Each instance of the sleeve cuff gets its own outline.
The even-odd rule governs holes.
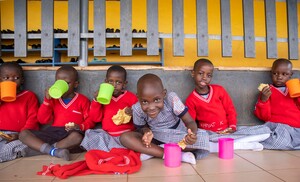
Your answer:
[[[177,116],[181,118],[183,116],[188,112],[188,109],[185,105],[185,109]]]

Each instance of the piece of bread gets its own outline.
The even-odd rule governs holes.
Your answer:
[[[67,122],[69,123],[65,124],[65,126],[72,127],[76,126],[75,125],[74,122]]]
[[[186,144],[183,138],[180,142],[178,142],[179,147],[180,147],[184,150],[186,148]]]
[[[0,131],[0,136],[7,140],[11,140],[12,138],[12,137],[5,133]]]
[[[267,84],[261,83],[258,88],[259,91],[262,91],[264,89],[262,88],[269,87],[269,85]]]
[[[117,114],[112,117],[113,122],[117,125],[125,124],[129,122],[130,122],[131,118],[131,116],[127,115],[125,112],[126,107],[123,109],[119,109],[117,113]]]

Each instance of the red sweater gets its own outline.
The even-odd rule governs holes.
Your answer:
[[[33,92],[29,91],[23,91],[17,95],[17,99],[15,101],[11,102],[1,102],[0,105],[0,130],[4,130],[20,132],[21,130],[28,129],[32,129],[37,130],[38,128],[37,114],[39,102],[36,96]]]
[[[128,91],[125,91],[124,94],[123,94],[116,98],[112,97],[110,104],[106,105],[103,105],[94,100],[95,101],[92,101],[90,114],[92,118],[93,121],[97,122],[101,121],[102,123],[102,129],[109,133],[110,135],[114,136],[118,136],[124,132],[134,130],[134,126],[132,121],[126,124],[117,125],[116,126],[112,120],[112,117],[117,114],[117,113],[119,109],[123,109],[126,107],[130,107],[138,101],[136,95]]]
[[[289,96],[287,88],[284,93],[275,87],[271,85],[270,84],[271,91],[272,93],[269,99],[265,102],[260,101],[261,94],[259,95],[258,100],[255,107],[254,114],[260,119],[266,122],[271,121],[269,122],[281,123],[289,125],[292,127],[300,128],[300,97],[294,99]]]
[[[199,128],[216,132],[217,131],[221,131],[229,127],[236,129],[236,125],[237,121],[236,117],[237,115],[232,101],[230,97],[223,87],[218,85],[210,85],[210,90],[208,98],[206,99],[200,96],[195,90],[190,94],[186,100],[186,104],[189,112],[191,116],[198,124]]]
[[[52,126],[60,127],[64,127],[66,123],[71,122],[73,122],[79,125],[80,125],[80,129],[84,131],[95,126],[95,123],[91,121],[92,120],[88,117],[89,113],[90,102],[87,97],[81,94],[77,93],[76,93],[73,99],[67,104],[65,104],[61,98],[57,99],[48,99],[44,98],[44,100],[43,104],[39,108],[37,117],[40,123],[43,124],[47,124],[53,121]]]

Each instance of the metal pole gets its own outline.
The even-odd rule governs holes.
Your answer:
[[[83,33],[88,33],[88,16],[89,8],[88,10],[89,4],[89,0],[81,0],[81,7],[80,5],[81,13],[80,11],[81,19],[80,32]],[[88,64],[88,38],[80,38],[81,50],[80,49],[81,53],[78,61],[78,65],[81,66],[87,66]]]

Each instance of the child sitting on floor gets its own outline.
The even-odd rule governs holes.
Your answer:
[[[204,59],[199,59],[194,63],[194,67],[191,74],[194,80],[195,90],[190,94],[186,100],[186,104],[189,112],[191,116],[197,123],[200,128],[209,131],[210,135],[210,139],[217,133],[216,137],[221,137],[227,134],[226,137],[232,136],[234,138],[239,135],[244,134],[243,138],[235,139],[234,149],[245,149],[262,150],[263,146],[257,141],[265,140],[269,135],[269,131],[267,128],[259,127],[255,127],[239,128],[238,132],[232,135],[229,134],[236,132],[237,128],[237,116],[235,108],[233,103],[229,95],[223,87],[219,85],[209,83],[212,81],[214,67],[211,61]],[[215,143],[211,143],[210,150],[212,152],[217,152],[218,150],[216,141]]]
[[[28,90],[22,90],[22,86],[24,83],[23,70],[21,66],[17,63],[13,62],[6,62],[1,64],[0,69],[0,82],[9,81],[15,82],[17,86],[16,89],[16,100],[11,102],[0,101],[0,132],[2,133],[0,136],[0,162],[11,160],[22,156],[22,152],[27,146],[23,144],[18,140],[20,131],[26,129],[38,129],[37,118],[38,104],[38,100],[35,94]]]
[[[177,143],[183,140],[187,146],[182,154],[182,161],[194,164],[196,163],[195,154],[197,159],[204,157],[209,153],[208,136],[206,132],[197,128],[196,124],[187,111],[187,109],[181,101],[177,94],[173,92],[167,93],[166,89],[164,89],[161,79],[157,76],[153,74],[146,74],[139,79],[137,85],[137,94],[139,102],[132,106],[133,114],[133,121],[139,132],[127,132],[121,135],[120,142],[126,147],[137,152],[142,152],[141,160],[145,160],[154,156],[160,158],[164,158],[164,150],[161,144],[170,143]]]
[[[129,118],[132,114],[131,110],[131,106],[137,102],[137,98],[136,95],[126,90],[127,79],[126,81],[127,74],[126,70],[122,67],[118,65],[114,65],[107,70],[105,82],[110,84],[114,86],[114,91],[110,103],[106,105],[101,104],[94,99],[92,102],[90,111],[94,121],[101,122],[102,124],[102,129],[91,129],[86,131],[85,136],[81,144],[83,148],[89,151],[94,149],[103,150],[109,152],[113,148],[124,148],[119,140],[119,136],[123,133],[128,131],[132,131],[135,129],[131,119]],[[129,119],[124,123],[120,123],[121,119],[115,116],[124,110]],[[98,92],[95,93],[95,99],[97,96]]]
[[[69,160],[69,149],[71,149],[79,146],[83,138],[84,131],[95,126],[95,123],[88,118],[90,103],[87,97],[74,91],[79,85],[77,70],[70,66],[66,65],[59,68],[56,73],[56,80],[63,80],[67,82],[69,87],[66,93],[63,94],[61,98],[57,99],[51,98],[48,89],[45,92],[45,96],[43,104],[39,108],[37,117],[41,124],[48,124],[53,121],[51,125],[40,131],[27,130],[23,130],[20,135],[20,140],[31,148],[42,153],[61,158],[65,160]],[[70,122],[74,124],[71,125],[65,125]]]
[[[268,149],[291,150],[296,149],[300,149],[300,97],[291,98],[289,94],[286,86],[286,82],[292,77],[293,73],[292,68],[292,64],[289,60],[285,59],[278,59],[273,62],[271,72],[272,84],[264,87],[260,93],[257,102],[255,106],[254,114],[260,119],[266,122],[264,125],[270,128],[272,132],[270,137],[261,143],[263,144],[264,148]]]

